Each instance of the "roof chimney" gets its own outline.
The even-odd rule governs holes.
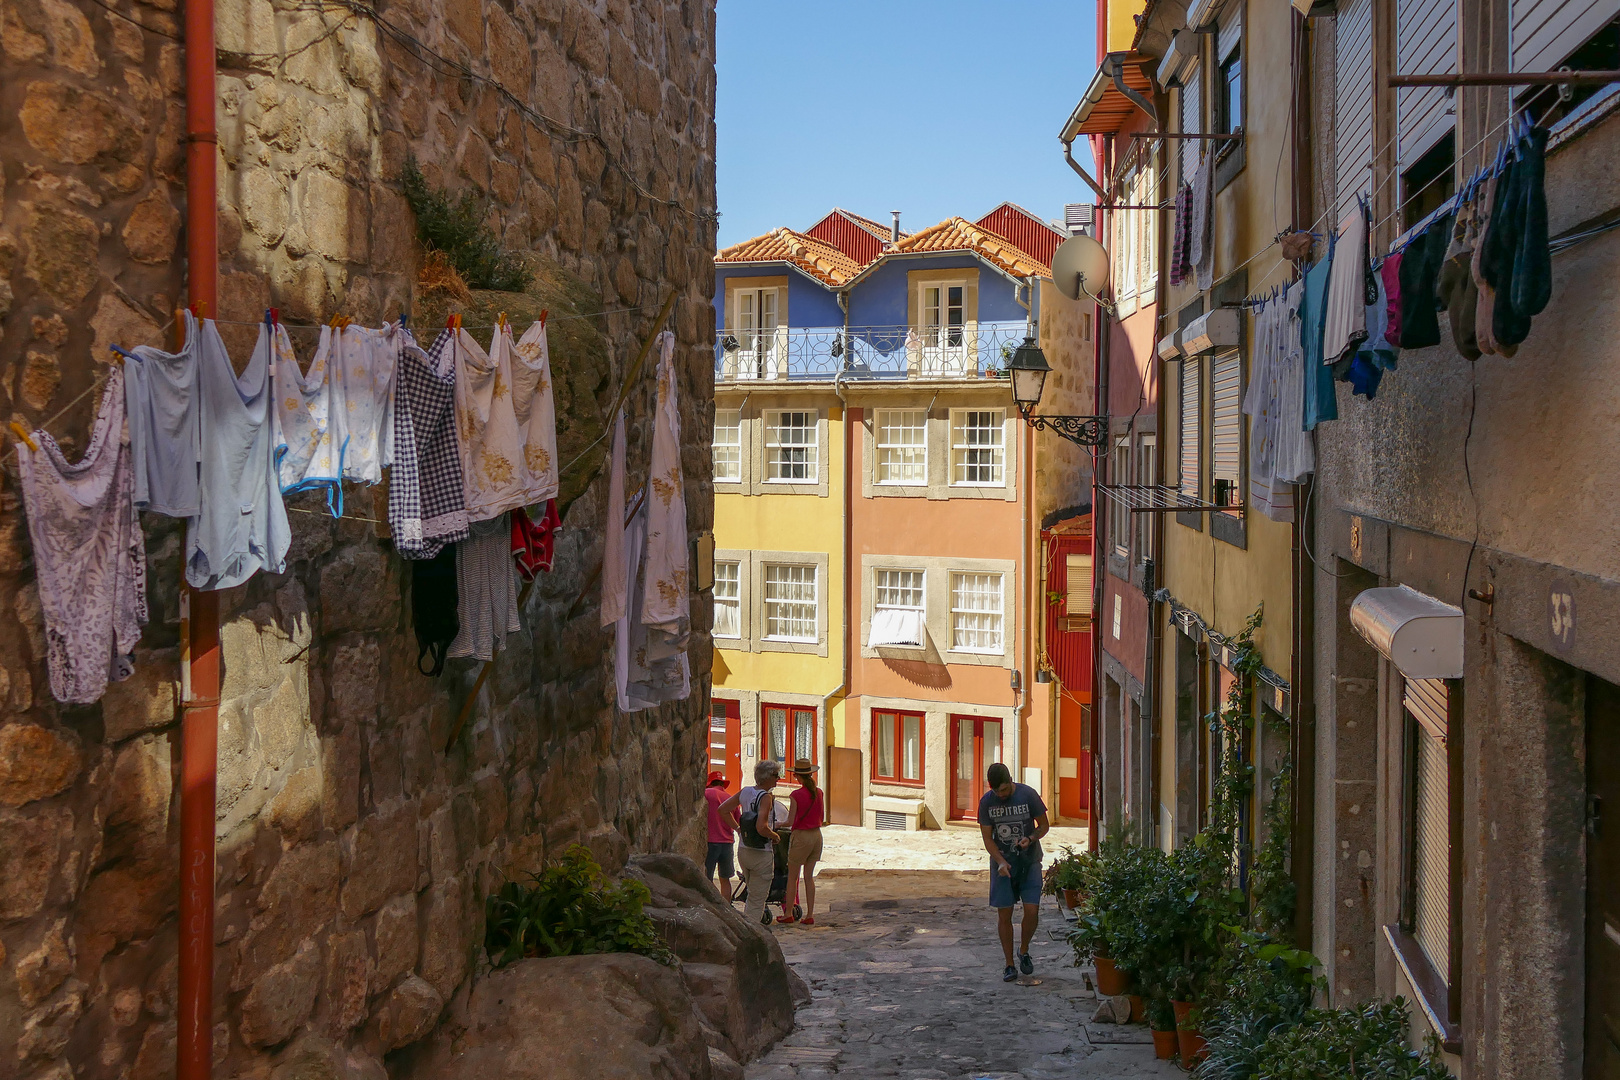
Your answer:
[[[900,225],[901,211],[895,210],[891,212],[893,221],[891,232],[891,243],[897,243],[901,235]]]

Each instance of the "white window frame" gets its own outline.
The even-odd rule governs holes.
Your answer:
[[[714,435],[712,442],[713,476],[715,483],[742,483],[744,447],[743,442],[743,425],[740,409],[717,408],[715,412]],[[722,450],[734,452],[734,475],[725,476],[721,475],[721,454]],[[733,441],[722,441],[722,431],[730,432]]]
[[[735,363],[735,374],[738,379],[775,379],[785,370],[786,352],[782,311],[784,290],[775,286],[737,289],[733,291],[736,324],[735,333],[739,343]]]
[[[1108,528],[1110,557],[1128,561],[1131,548],[1131,518],[1135,516],[1116,502],[1109,507],[1109,519]],[[1134,455],[1129,434],[1115,437],[1110,468],[1110,480],[1112,484],[1128,486],[1136,483],[1133,467]]]
[[[966,373],[972,335],[968,318],[968,281],[962,280],[921,281],[917,285],[917,334],[920,351],[921,373],[925,376],[934,376]],[[951,304],[950,289],[960,290],[960,303]],[[953,309],[957,309],[958,322],[949,322]],[[938,293],[936,302],[930,303],[930,293]]]
[[[1007,458],[1006,409],[951,409],[950,414],[950,487],[998,488],[1007,486]],[[994,426],[996,441],[992,444],[974,444],[959,437],[959,433],[970,430],[964,421],[970,415],[987,415],[1000,417]],[[967,479],[967,469],[990,468],[993,479],[988,480]],[[965,459],[969,454],[986,449],[993,451],[991,462],[970,462]]]
[[[952,570],[949,583],[951,638],[951,651],[999,656],[1006,651],[1005,575],[997,572],[958,571]],[[971,597],[994,598],[994,608],[964,606],[964,601]],[[982,643],[965,644],[968,635],[994,634],[994,645]],[[994,626],[971,626],[969,620],[981,616],[994,616]]]
[[[765,482],[772,484],[788,484],[805,485],[819,483],[819,448],[820,416],[815,410],[772,410],[766,413],[765,442]],[[804,461],[791,463],[777,457],[777,451],[802,449],[808,451]],[[784,442],[781,435],[784,430],[804,431],[808,433],[808,442]],[[781,475],[783,468],[788,464],[805,466],[808,474],[802,477]],[[783,417],[803,417],[803,424],[794,424],[791,429],[784,428]]]
[[[714,564],[714,582],[713,591],[714,613],[712,637],[723,640],[741,640],[743,635],[742,582],[744,570],[741,562],[732,560],[717,560]],[[736,633],[722,633],[720,628],[722,610],[732,611]]]
[[[1156,484],[1157,454],[1157,433],[1144,433],[1139,435],[1133,458],[1133,465],[1136,477],[1133,483],[1147,488]],[[1131,514],[1134,549],[1139,560],[1154,558],[1152,520],[1153,514]]]
[[[762,577],[763,585],[764,640],[814,644],[819,641],[819,582],[818,567],[813,564],[773,563],[764,564]],[[808,623],[809,628],[807,636],[785,633],[772,633],[776,624],[788,622]],[[807,586],[809,597],[782,595],[783,586],[798,588],[801,594]],[[784,614],[780,609],[785,606],[808,608],[808,613]],[[798,572],[785,575],[772,573],[781,571]],[[796,575],[798,580],[791,580]]]
[[[922,648],[927,640],[927,570],[910,567],[880,567],[874,569],[872,575],[872,606],[869,616],[869,631],[867,638],[869,648]],[[915,632],[915,641],[873,642],[879,633],[880,622],[885,623],[885,630],[898,630],[907,620],[908,615]]]
[[[928,482],[928,418],[926,409],[878,409],[874,418],[874,483],[887,486],[925,487]],[[919,442],[887,442],[884,437],[891,431],[891,418],[904,417],[909,419],[897,428],[908,433],[916,431]],[[919,470],[914,478],[886,478],[885,471],[896,464],[901,468],[914,468]],[[891,453],[905,453],[921,450],[921,461],[896,463],[887,459]],[[919,421],[915,425],[909,422],[910,417]]]

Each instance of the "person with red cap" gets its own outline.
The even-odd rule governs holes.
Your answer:
[[[728,798],[725,776],[720,771],[709,772],[705,794],[708,810],[708,844],[705,867],[707,877],[713,881],[718,871],[718,888],[724,900],[729,903],[732,898],[731,880],[735,873],[734,846],[737,822],[735,810],[722,815],[721,808]]]

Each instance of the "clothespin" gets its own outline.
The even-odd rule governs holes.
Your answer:
[[[497,328],[503,330],[505,329],[507,324],[506,315],[504,311],[498,312],[497,321]]]
[[[120,364],[125,360],[134,359],[139,359],[131,353],[117,345],[115,344],[109,346],[110,349],[119,359]]]
[[[405,328],[408,322],[408,312],[402,310],[399,317],[399,325],[401,328]]]
[[[539,320],[543,330],[546,324],[549,312],[548,309],[542,309]]]
[[[18,422],[12,421],[9,426],[19,439],[28,446],[30,450],[37,453],[39,449],[38,445],[33,439],[28,431]]]
[[[456,313],[451,317],[453,321],[454,329],[458,331],[462,330],[462,316],[460,313]]]

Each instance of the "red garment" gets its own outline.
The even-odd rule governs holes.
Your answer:
[[[1399,348],[1402,322],[1401,317],[1401,294],[1399,274],[1403,253],[1396,253],[1385,258],[1380,268],[1380,273],[1386,290],[1388,322],[1385,338],[1392,347]]]
[[[707,805],[708,843],[733,843],[735,839],[735,832],[731,822],[721,815],[719,807],[730,798],[723,786],[711,785],[704,792]]]
[[[560,526],[554,498],[547,501],[544,513],[539,523],[532,521],[524,508],[519,507],[512,512],[512,538],[511,551],[519,573],[525,581],[532,581],[538,571],[550,572],[552,567],[556,532]]]
[[[820,828],[825,819],[823,793],[819,788],[813,790],[807,787],[801,787],[791,792],[790,801],[793,813],[790,828],[796,830],[803,828]]]

